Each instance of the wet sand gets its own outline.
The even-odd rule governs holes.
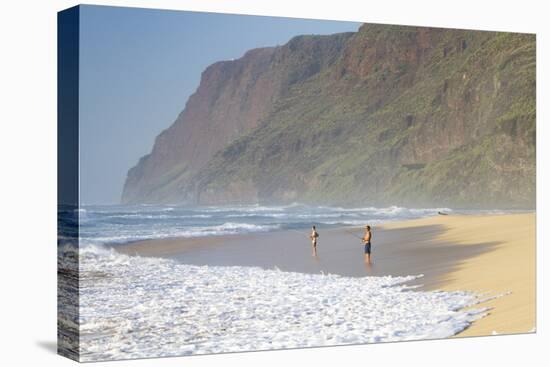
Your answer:
[[[412,284],[423,285],[422,289],[467,290],[497,294],[512,292],[508,295],[486,303],[484,307],[493,307],[489,316],[475,323],[458,336],[489,335],[494,331],[499,333],[526,332],[534,328],[535,306],[535,268],[534,213],[524,214],[480,216],[439,216],[410,221],[399,222],[373,227],[372,252],[372,266],[364,263],[363,246],[359,238],[362,234],[362,228],[318,229],[319,233],[317,256],[313,256],[307,230],[301,231],[285,231],[204,238],[155,240],[138,242],[116,247],[119,252],[135,255],[173,258],[183,263],[196,265],[255,266],[270,269],[277,268],[283,271],[338,274],[346,276],[425,275]]]

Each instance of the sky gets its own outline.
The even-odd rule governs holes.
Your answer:
[[[252,48],[282,45],[296,35],[309,34],[330,34],[357,30],[360,23],[350,22],[175,11],[85,5],[80,9],[80,133],[80,204],[119,204],[127,171],[137,163],[140,157],[150,153],[156,136],[171,125],[183,109],[188,98],[199,85],[201,72],[215,61],[236,59]]]

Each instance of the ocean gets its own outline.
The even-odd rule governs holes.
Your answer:
[[[415,209],[392,206],[385,208],[366,207],[360,208],[317,207],[295,204],[286,206],[244,206],[188,208],[173,206],[85,206],[77,210],[60,210],[58,254],[60,311],[61,349],[80,355],[81,361],[89,361],[320,346],[440,338],[454,335],[485,314],[485,309],[464,309],[480,302],[479,295],[467,292],[419,291],[406,283],[423,275],[417,274],[399,277],[344,277],[339,275],[294,273],[256,267],[232,266],[200,266],[183,264],[171,259],[151,258],[124,255],[102,245],[114,245],[148,239],[212,236],[283,230],[307,230],[313,223],[321,228],[364,225],[431,216],[438,212],[457,213],[448,208]],[[70,342],[70,334],[80,333],[80,345]],[[76,218],[80,221],[79,240],[74,242]],[[68,302],[78,294],[78,305]]]
[[[440,211],[452,214],[451,208],[412,209],[394,206],[383,208],[367,207],[361,208],[317,207],[295,204],[284,206],[267,206],[253,205],[243,206],[190,208],[166,205],[110,206],[84,206],[77,211],[80,223],[80,245],[96,244],[94,245],[126,243],[141,240],[180,237],[195,237],[250,233],[290,229],[308,229],[314,224],[321,228],[344,226],[375,225],[383,222],[410,219],[433,215]]]

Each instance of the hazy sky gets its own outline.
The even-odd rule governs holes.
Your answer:
[[[189,12],[93,6],[81,6],[80,25],[80,199],[83,204],[111,204],[119,202],[127,170],[135,165],[140,157],[150,152],[155,138],[162,130],[170,126],[183,109],[188,98],[198,86],[201,72],[213,62],[241,57],[249,49],[268,46],[282,45],[294,36],[304,34],[328,34],[358,30],[359,23]]]

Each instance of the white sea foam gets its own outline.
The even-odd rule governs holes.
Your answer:
[[[417,277],[375,277],[353,278],[330,275],[293,273],[245,267],[215,267],[183,265],[172,260],[124,256],[110,250],[90,246],[80,249],[80,345],[82,361],[259,350],[450,337],[484,314],[484,310],[463,310],[479,301],[475,294],[464,292],[418,292],[403,284]]]
[[[395,206],[391,206],[382,208],[376,207],[358,207],[354,208],[332,207],[321,207],[328,211],[332,211],[344,213],[353,212],[357,212],[361,213],[365,215],[373,215],[392,216],[408,214],[415,215],[432,215],[436,214],[441,211],[446,212],[452,212],[452,209],[448,208],[410,208]]]
[[[258,204],[252,205],[225,206],[202,207],[201,210],[205,210],[211,212],[228,212],[232,211],[253,213],[260,212],[274,212],[272,211],[281,212],[290,209],[303,206],[305,205],[297,203],[293,203],[288,205],[270,206],[263,206]]]
[[[203,219],[212,217],[212,215],[206,214],[181,215],[154,214],[133,213],[128,214],[118,214],[110,215],[109,218],[114,219],[126,218],[131,219],[152,219],[156,220],[167,219],[181,219],[183,220],[191,218],[199,218]]]
[[[98,245],[99,244],[117,244],[150,239],[159,239],[185,237],[187,238],[196,237],[230,235],[243,233],[264,232],[274,230],[281,227],[278,225],[260,225],[244,223],[227,222],[220,225],[212,226],[189,227],[182,229],[175,227],[162,227],[156,231],[154,228],[141,231],[131,227],[126,229],[120,228],[109,235],[97,235],[92,238],[84,236],[81,237],[80,242],[85,245],[90,244]]]
[[[374,225],[395,221],[391,219],[389,220],[371,220],[367,221],[363,220],[343,220],[329,221],[325,221],[322,223],[330,225],[353,226],[362,226],[366,224],[367,223],[370,225]]]
[[[136,213],[133,213],[129,214],[120,214],[110,215],[109,218],[114,219],[128,218],[137,219],[164,219],[179,218],[176,216],[171,216],[163,214],[148,214]]]

